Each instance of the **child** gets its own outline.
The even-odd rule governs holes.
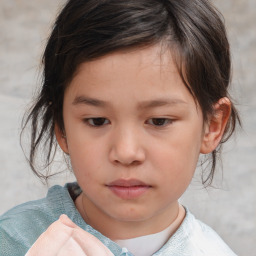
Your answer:
[[[40,178],[44,175],[36,168],[36,158],[43,150],[46,154],[45,165],[49,166],[53,159],[58,144],[69,160],[78,182],[50,188],[46,198],[17,206],[0,217],[0,255],[91,255],[183,255],[210,256],[235,255],[213,230],[195,218],[189,210],[179,204],[178,200],[190,183],[200,154],[212,154],[210,174],[203,179],[206,185],[211,183],[214,175],[216,155],[222,144],[232,135],[239,117],[228,95],[228,87],[230,83],[230,54],[224,26],[216,9],[206,0],[69,0],[57,18],[43,55],[44,77],[42,88],[28,117],[26,124],[31,121],[32,128],[30,162],[32,169]]]

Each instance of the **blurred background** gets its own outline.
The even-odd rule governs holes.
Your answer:
[[[200,169],[199,169],[190,187],[181,200],[197,217],[215,229],[226,242],[238,255],[255,256],[256,240],[256,101],[256,0],[212,0],[224,16],[231,45],[233,64],[233,79],[231,94],[235,99],[242,118],[243,129],[239,130],[234,138],[223,149],[223,174],[220,167],[216,178],[216,188],[204,188],[200,183]],[[52,24],[57,12],[66,1],[60,0],[37,0],[33,1],[21,0],[0,0],[0,150],[0,215],[12,207],[23,202],[45,197],[48,187],[40,182],[32,173],[24,156],[19,143],[19,134],[21,130],[21,122],[24,112],[28,107],[35,90],[40,83],[40,60],[44,46]],[[51,179],[48,186],[56,184],[62,184],[75,179],[67,172]]]

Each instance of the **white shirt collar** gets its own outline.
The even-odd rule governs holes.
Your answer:
[[[127,248],[133,255],[140,256],[148,256],[153,254],[161,248],[178,228],[180,225],[185,215],[185,210],[180,204],[179,208],[179,212],[176,218],[167,228],[162,231],[157,233],[130,239],[122,240],[116,240],[115,242],[120,246],[123,248]]]

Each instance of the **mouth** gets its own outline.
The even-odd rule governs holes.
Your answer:
[[[106,185],[110,190],[112,192],[117,196],[123,199],[134,199],[139,197],[146,193],[152,186],[149,185],[139,180],[133,179],[128,180],[122,179],[118,179],[120,180],[116,180]]]

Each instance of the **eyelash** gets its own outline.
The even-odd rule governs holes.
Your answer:
[[[165,118],[152,118],[148,120],[147,119],[147,123],[156,127],[165,127],[173,123],[174,120],[173,119]],[[165,122],[163,123],[165,124],[159,125],[157,125],[152,122],[153,123],[149,123],[149,120],[156,121],[162,123],[161,121]]]
[[[103,117],[98,117],[96,118],[87,118],[83,120],[88,126],[95,127],[100,127],[104,125],[106,125],[105,122],[106,121],[110,122],[105,118]],[[103,124],[99,125],[96,125],[89,122],[91,121],[93,122],[97,120],[98,121],[104,121]]]
[[[83,120],[85,124],[92,127],[97,128],[101,127],[110,123],[111,122],[107,119],[103,117],[97,117],[95,118],[87,118]],[[155,127],[165,127],[173,123],[174,120],[173,119],[165,118],[152,118],[150,119],[148,119],[146,123],[147,124],[151,125]],[[95,126],[95,121],[104,121],[102,124],[96,125]],[[160,122],[160,125],[158,125],[154,124],[154,121],[156,121]],[[153,121],[151,122],[149,122],[149,120]],[[107,123],[104,123],[106,122],[107,120]]]

